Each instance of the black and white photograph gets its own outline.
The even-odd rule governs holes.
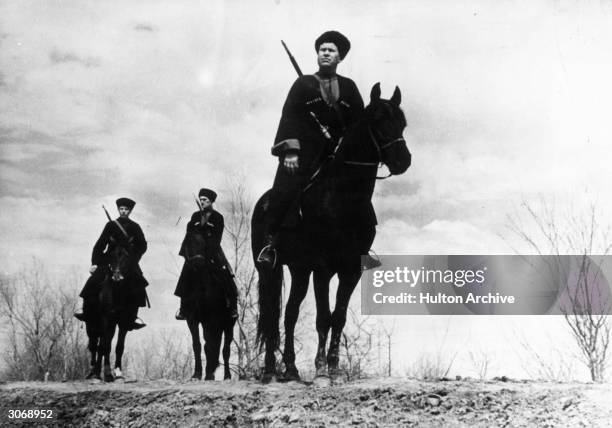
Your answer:
[[[337,0],[174,0],[0,0],[0,426],[151,427],[247,426],[488,427],[607,427],[612,425],[612,157],[612,0]]]

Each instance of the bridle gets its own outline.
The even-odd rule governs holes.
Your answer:
[[[374,145],[377,153],[378,159],[376,162],[364,162],[343,160],[343,163],[349,165],[370,167],[375,166],[379,167],[382,163],[382,151],[397,143],[401,142],[406,143],[403,137],[399,137],[386,142],[382,143],[377,139],[371,126],[368,124],[368,133],[370,138],[370,142]],[[326,165],[334,161],[345,139],[341,136],[333,151],[309,178],[308,183],[302,190],[302,194],[311,188],[314,182]],[[390,171],[389,174],[385,176],[376,176],[372,178],[382,180],[388,178],[393,175]],[[319,123],[323,130],[325,128]]]
[[[344,163],[346,164],[360,166],[375,166],[379,167],[382,163],[382,152],[387,148],[397,143],[406,143],[403,137],[399,137],[386,142],[382,143],[377,139],[371,126],[368,126],[368,133],[370,137],[370,141],[374,146],[376,150],[378,158],[377,162],[367,162],[351,161],[345,160]],[[393,175],[390,171],[389,174],[385,176],[376,176],[375,179],[384,179],[388,178]]]

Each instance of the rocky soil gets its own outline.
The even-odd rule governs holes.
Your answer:
[[[180,382],[166,380],[104,384],[87,381],[68,383],[11,383],[0,385],[0,426],[86,426],[90,427],[213,426],[326,426],[331,425],[354,426],[485,427],[499,426],[518,427],[607,427],[612,425],[612,385],[571,384],[501,381],[482,382],[472,381],[448,381],[426,382],[396,379],[372,379],[322,388],[309,384],[292,382],[263,385],[259,383],[242,381],[222,382]],[[16,408],[37,408],[54,409],[56,418],[53,423],[8,420],[7,410]]]

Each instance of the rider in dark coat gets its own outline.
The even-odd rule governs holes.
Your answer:
[[[333,151],[336,143],[343,134],[347,127],[357,121],[364,109],[364,103],[356,85],[351,79],[336,74],[337,65],[343,60],[350,48],[350,41],[338,31],[326,31],[315,42],[319,70],[315,74],[300,76],[292,86],[285,102],[272,151],[280,159],[270,197],[270,204],[266,222],[267,240],[266,245],[258,257],[258,262],[267,267],[273,267],[276,262],[275,249],[278,233],[283,225],[292,226],[291,216],[288,212],[311,176],[318,168],[325,157]],[[374,226],[377,222],[372,209],[366,221]],[[316,120],[324,127],[331,138],[327,138]]]
[[[185,303],[191,296],[197,281],[200,281],[202,277],[192,278],[193,270],[188,266],[187,262],[193,261],[187,245],[187,241],[191,234],[200,234],[204,240],[204,249],[205,253],[202,262],[202,266],[210,271],[214,270],[219,274],[214,277],[222,282],[226,296],[227,302],[233,318],[237,318],[237,298],[238,292],[229,263],[226,259],[221,247],[221,242],[224,229],[224,218],[220,213],[212,208],[212,204],[216,201],[217,194],[212,190],[204,188],[199,191],[199,199],[202,209],[193,213],[187,227],[186,234],[178,254],[186,259],[174,293],[181,298],[180,308],[175,317],[179,320],[186,320]]]
[[[116,220],[107,222],[100,236],[94,245],[91,259],[90,276],[80,294],[84,301],[84,311],[75,313],[75,317],[84,322],[87,318],[87,301],[97,299],[100,291],[100,284],[105,279],[106,273],[105,267],[109,262],[109,256],[118,244],[130,249],[132,256],[138,263],[147,249],[147,243],[141,227],[129,217],[135,205],[134,201],[128,198],[119,198],[116,203],[120,215]],[[131,303],[140,307],[146,306],[147,300],[145,288],[148,284],[139,265],[137,265],[129,278]],[[132,329],[138,329],[144,327],[145,323],[134,323]]]

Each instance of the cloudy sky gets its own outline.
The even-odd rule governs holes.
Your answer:
[[[86,277],[91,248],[106,221],[100,205],[113,209],[116,197],[129,196],[138,202],[132,218],[142,225],[151,247],[141,264],[151,283],[152,299],[172,306],[178,249],[187,217],[194,209],[192,194],[203,186],[219,189],[221,210],[229,176],[244,176],[254,198],[271,186],[276,160],[269,153],[283,101],[295,75],[279,41],[285,39],[305,73],[315,71],[314,39],[324,30],[337,29],[349,36],[353,47],[338,72],[354,79],[366,100],[372,85],[380,81],[386,97],[399,85],[408,122],[405,136],[413,155],[413,165],[405,175],[379,183],[374,198],[380,223],[375,248],[379,254],[513,253],[506,236],[507,214],[518,211],[520,200],[563,195],[574,203],[589,195],[606,211],[612,208],[612,196],[607,188],[612,178],[611,160],[612,62],[612,3],[601,1],[299,1],[203,1],[0,1],[0,255],[3,273],[15,272],[34,255],[56,272],[77,265]]]

